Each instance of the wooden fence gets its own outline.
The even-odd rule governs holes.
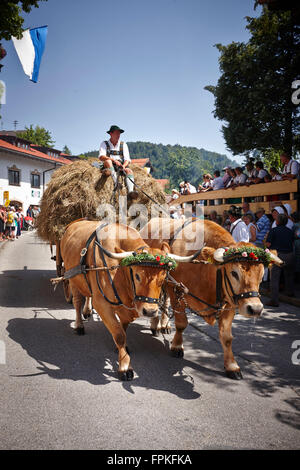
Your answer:
[[[275,182],[255,184],[248,186],[243,186],[232,189],[225,189],[213,191],[209,191],[204,193],[197,193],[189,195],[183,195],[176,199],[171,201],[170,204],[175,206],[194,202],[205,201],[204,210],[205,215],[209,214],[211,210],[216,210],[218,214],[222,214],[224,210],[228,210],[231,205],[240,205],[244,202],[249,202],[251,210],[255,213],[258,208],[263,207],[267,213],[270,213],[275,206],[279,204],[290,203],[293,212],[298,210],[298,179],[291,180],[273,181]]]

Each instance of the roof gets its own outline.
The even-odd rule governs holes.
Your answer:
[[[3,141],[0,137],[0,149],[4,149],[8,150],[13,151],[22,155],[26,155],[51,162],[53,162],[63,164],[67,164],[71,163],[71,161],[65,158],[60,156],[56,157],[51,156],[37,150],[36,150],[33,145],[32,147],[31,144],[29,149],[17,147],[17,146],[4,140]]]
[[[155,179],[156,182],[160,184],[164,189],[169,183],[169,179]]]
[[[132,158],[131,161],[133,164],[137,164],[138,166],[143,167],[149,162],[149,158]]]

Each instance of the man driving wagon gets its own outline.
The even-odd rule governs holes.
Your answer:
[[[126,184],[128,191],[128,199],[135,199],[139,196],[135,190],[134,192],[134,178],[133,171],[128,166],[131,161],[128,147],[125,141],[120,141],[120,135],[125,131],[114,125],[112,125],[107,133],[110,134],[110,139],[102,142],[100,146],[99,154],[99,158],[102,163],[105,170],[105,174],[108,176],[112,176],[114,183],[115,189],[117,189],[118,181],[118,177],[117,172],[123,173],[126,178]]]

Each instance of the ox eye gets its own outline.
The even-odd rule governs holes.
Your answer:
[[[231,275],[237,280],[239,280],[239,276],[238,276],[237,272],[233,271],[232,270]]]
[[[136,274],[135,276],[138,282],[139,280],[140,282],[140,278],[139,274]]]

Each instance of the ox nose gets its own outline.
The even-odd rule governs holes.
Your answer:
[[[154,317],[157,313],[157,309],[155,308],[143,308],[142,312],[144,316],[149,317]]]
[[[264,308],[262,304],[249,304],[247,307],[247,313],[252,316],[260,316]]]

